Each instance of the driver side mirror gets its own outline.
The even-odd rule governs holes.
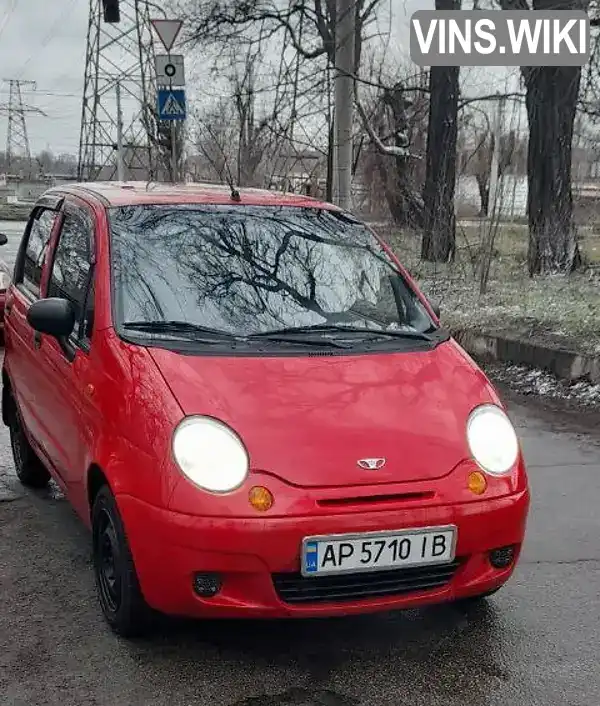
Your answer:
[[[6,234],[2,233],[0,233],[0,246],[6,245],[8,242],[8,238]]]
[[[27,315],[27,321],[37,332],[55,337],[62,343],[67,339],[74,329],[75,321],[75,312],[71,303],[65,299],[59,298],[49,298],[36,301],[29,308]]]

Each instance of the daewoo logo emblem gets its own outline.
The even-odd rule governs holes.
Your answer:
[[[366,470],[379,470],[384,466],[386,462],[386,458],[365,458],[357,461],[358,466]]]

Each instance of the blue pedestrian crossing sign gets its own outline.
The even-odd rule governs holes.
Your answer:
[[[185,120],[186,116],[186,102],[184,90],[164,89],[159,89],[157,98],[158,106],[158,116],[159,120]]]

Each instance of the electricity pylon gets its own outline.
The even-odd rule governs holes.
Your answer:
[[[7,106],[0,106],[1,110],[8,112],[8,120],[6,154],[8,167],[13,165],[15,158],[21,157],[31,163],[31,154],[26,121],[26,113],[45,114],[41,110],[23,104],[22,87],[30,86],[35,90],[37,82],[14,79],[3,79],[9,86],[9,102]]]
[[[155,180],[157,167],[156,141],[157,129],[155,102],[156,88],[150,7],[148,0],[120,0],[120,23],[108,24],[103,21],[103,0],[89,0],[89,16],[79,154],[78,178],[83,181],[112,180],[117,176],[117,167],[124,172],[125,179]],[[121,146],[121,160],[117,154],[117,147]]]

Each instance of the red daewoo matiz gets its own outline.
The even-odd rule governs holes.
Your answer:
[[[508,580],[520,555],[529,507],[528,481],[516,434],[489,380],[441,326],[435,310],[390,251],[367,226],[332,205],[302,197],[205,185],[92,184],[53,188],[37,202],[24,235],[7,297],[2,421],[9,427],[17,474],[25,485],[43,487],[52,475],[92,533],[94,568],[102,610],[113,630],[123,635],[136,635],[154,611],[181,616],[305,617],[397,609],[490,595]]]

